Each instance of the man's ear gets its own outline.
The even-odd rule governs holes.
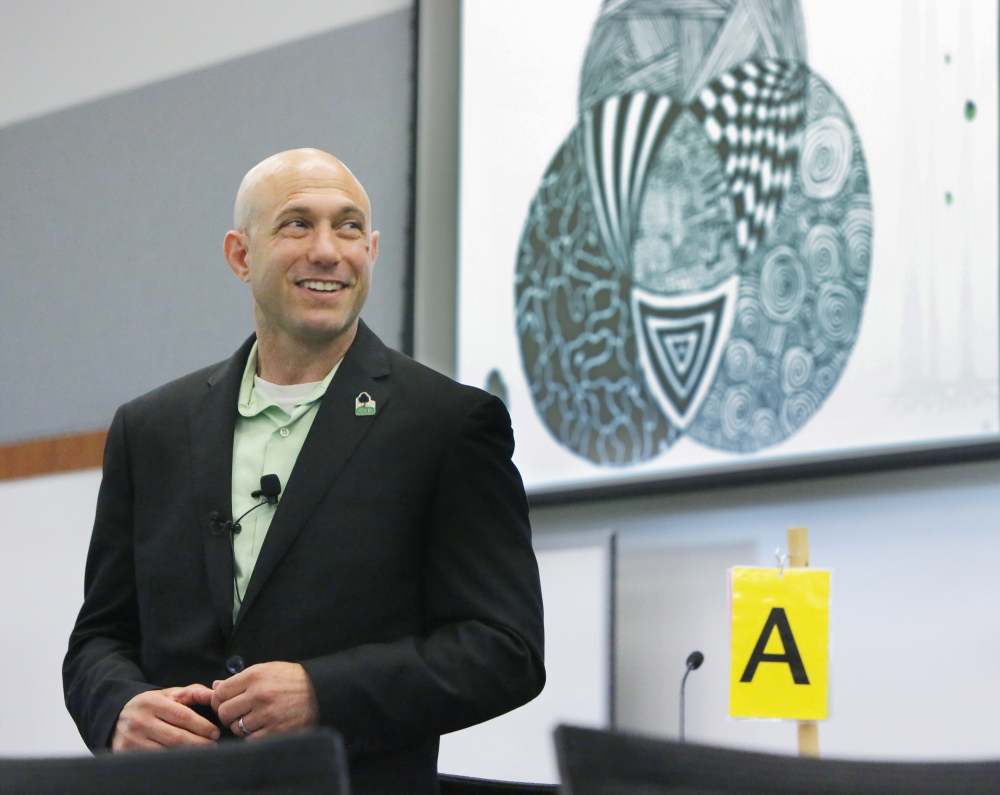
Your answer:
[[[224,257],[236,276],[245,282],[249,282],[249,266],[247,262],[248,248],[248,236],[244,233],[231,229],[224,238]]]
[[[373,266],[377,258],[378,250],[379,232],[374,230],[371,234],[370,251],[371,259]]]

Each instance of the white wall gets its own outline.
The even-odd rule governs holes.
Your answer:
[[[1000,479],[994,462],[881,474],[536,509],[531,518],[540,546],[550,546],[561,537],[614,527],[619,535],[617,681],[618,727],[676,737],[678,689],[685,658],[694,648],[705,652],[706,662],[688,681],[688,738],[696,741],[793,753],[796,745],[794,724],[727,719],[728,635],[726,569],[733,565],[772,565],[775,546],[784,549],[787,526],[809,526],[812,565],[833,568],[831,692],[832,718],[819,729],[823,755],[882,758],[974,758],[1000,755],[1000,691],[995,685],[1000,673],[1000,533],[996,532],[1000,503]],[[0,680],[9,684],[0,703],[0,755],[51,755],[86,751],[62,703],[60,666],[68,636],[82,597],[83,567],[100,473],[90,471],[0,484],[5,517],[0,534]]]
[[[65,708],[62,695],[61,664],[76,615],[82,603],[84,566],[100,479],[99,470],[88,471],[0,483],[0,504],[5,506],[0,531],[0,681],[4,684],[0,701],[0,756],[30,756],[84,754],[88,752]]]
[[[562,723],[600,728],[609,726],[610,689],[612,584],[613,547],[608,533],[547,535],[536,547],[544,607],[546,685],[542,693],[528,704],[489,721],[441,737],[438,769],[443,773],[504,780],[559,783],[558,767],[551,734]],[[545,541],[562,542],[555,548],[547,548]]]
[[[677,689],[689,651],[703,650],[707,661],[688,681],[688,738],[695,741],[792,753],[796,746],[794,724],[727,719],[728,629],[726,570],[731,565],[772,565],[774,547],[784,547],[787,526],[809,526],[812,565],[833,568],[831,692],[832,718],[819,729],[823,755],[884,758],[970,758],[1000,755],[1000,691],[995,684],[1000,674],[1000,533],[996,533],[1000,488],[996,463],[984,463],[678,495],[534,509],[531,519],[541,547],[558,543],[558,538],[613,527],[618,532],[617,715],[619,727],[667,736],[677,736]],[[66,641],[82,597],[83,567],[100,473],[94,471],[0,483],[5,518],[0,533],[0,680],[9,683],[0,702],[0,756],[81,753],[85,750],[62,704],[60,667]]]
[[[832,569],[831,719],[819,727],[823,756],[918,759],[1000,757],[1000,577],[997,570],[1000,559],[1000,479],[996,462],[943,467],[533,510],[533,529],[540,536],[612,526],[619,535],[618,604],[618,727],[677,737],[678,689],[687,655],[697,648],[706,654],[705,664],[688,679],[687,734],[691,741],[795,753],[795,723],[728,719],[729,642],[727,568],[734,565],[775,565],[774,548],[787,551],[786,528],[809,527],[811,565]]]

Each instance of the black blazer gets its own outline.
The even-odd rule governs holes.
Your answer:
[[[85,598],[63,663],[66,704],[91,750],[106,749],[120,710],[134,695],[151,688],[203,683],[227,677],[226,659],[240,656],[246,665],[276,660],[302,662],[316,689],[321,723],[342,732],[351,758],[354,792],[434,792],[438,736],[488,719],[534,698],[544,683],[541,597],[522,481],[511,460],[514,439],[503,402],[480,390],[458,384],[388,348],[363,324],[323,400],[279,503],[234,626],[232,618],[233,572],[228,535],[213,533],[209,514],[231,515],[231,462],[239,385],[253,337],[230,360],[172,382],[119,408],[109,432],[96,517],[85,574]],[[355,399],[365,391],[377,402],[375,416],[356,416]]]

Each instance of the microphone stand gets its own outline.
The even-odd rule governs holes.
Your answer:
[[[692,671],[700,667],[704,659],[704,655],[698,651],[694,651],[688,657],[686,663],[686,669],[681,683],[680,690],[679,729],[679,739],[681,743],[685,743],[685,687],[688,676]]]

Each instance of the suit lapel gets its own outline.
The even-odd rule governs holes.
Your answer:
[[[232,453],[240,383],[254,337],[250,337],[234,355],[210,376],[202,393],[192,406],[190,421],[194,487],[198,502],[198,516],[204,543],[206,567],[213,608],[222,631],[227,639],[232,635],[233,583],[233,563],[228,532],[215,533],[209,515],[217,511],[223,520],[232,518]]]
[[[362,321],[356,337],[321,402],[315,419],[284,489],[253,571],[236,623],[241,621],[268,578],[364,437],[377,421],[390,397],[391,387],[387,349]],[[375,416],[355,414],[355,401],[363,391],[376,401]]]

